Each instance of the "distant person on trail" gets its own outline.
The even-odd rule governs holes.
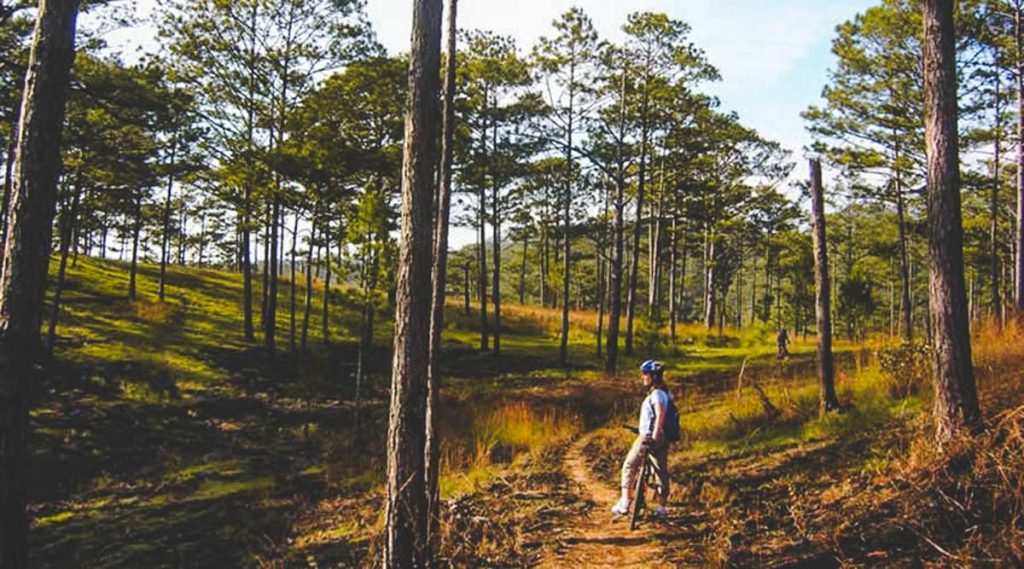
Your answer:
[[[778,359],[782,359],[789,356],[788,347],[789,339],[788,334],[785,328],[781,328],[777,336]]]
[[[655,517],[663,518],[667,516],[666,505],[669,488],[669,480],[667,466],[667,458],[670,442],[666,434],[666,418],[669,413],[672,397],[665,384],[663,375],[664,365],[661,361],[649,360],[641,365],[642,382],[647,394],[641,406],[638,427],[638,435],[631,447],[622,467],[621,476],[621,498],[612,508],[613,514],[620,515],[628,514],[637,475],[642,465],[645,450],[651,453],[658,465],[657,472],[661,487],[661,492],[658,497],[659,506],[654,513]]]

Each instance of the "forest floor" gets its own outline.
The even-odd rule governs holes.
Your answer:
[[[989,428],[977,441],[939,452],[930,444],[927,385],[917,378],[895,380],[879,370],[877,347],[838,343],[838,387],[845,411],[818,419],[812,343],[796,341],[791,361],[777,362],[767,329],[709,336],[697,327],[681,327],[676,344],[649,333],[638,337],[639,351],[670,362],[669,378],[683,417],[683,439],[669,456],[673,482],[668,521],[644,520],[636,532],[610,515],[620,464],[632,436],[619,425],[632,422],[641,396],[633,373],[606,378],[593,349],[594,314],[574,313],[570,372],[558,367],[557,311],[511,305],[506,308],[502,355],[479,353],[475,316],[450,306],[443,413],[442,561],[453,566],[644,566],[660,560],[680,566],[1011,565],[1020,560],[1024,458],[1024,340],[1010,332],[979,330],[975,360]],[[84,258],[70,273],[55,355],[32,415],[32,559],[40,567],[343,567],[368,565],[378,552],[382,519],[389,315],[378,314],[374,351],[365,358],[366,390],[357,409],[353,392],[359,315],[355,291],[335,288],[324,342],[319,289],[313,301],[308,348],[291,350],[288,283],[280,286],[279,353],[273,360],[241,338],[241,279],[228,273],[171,267],[167,304],[155,300],[156,266],[141,266],[141,298],[128,302],[124,265]],[[779,410],[769,419],[759,391]]]

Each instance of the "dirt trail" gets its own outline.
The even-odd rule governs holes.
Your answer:
[[[560,545],[540,563],[539,567],[643,567],[666,562],[666,557],[659,542],[668,539],[679,538],[678,529],[667,523],[644,519],[636,530],[630,531],[626,517],[612,517],[610,510],[618,498],[618,490],[594,478],[583,451],[592,433],[576,441],[567,452],[563,464],[563,469],[582,498],[593,504],[586,513],[571,522],[559,540]]]

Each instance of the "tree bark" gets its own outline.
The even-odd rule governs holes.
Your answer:
[[[28,563],[28,521],[26,513],[27,474],[26,469],[30,401],[35,372],[34,365],[39,359],[41,315],[46,286],[57,193],[57,183],[61,168],[61,137],[70,72],[75,53],[74,43],[79,2],[74,0],[40,0],[21,105],[11,202],[4,241],[3,265],[0,274],[0,566],[11,569],[23,569]]]
[[[674,210],[671,224],[670,247],[669,292],[669,321],[670,337],[673,344],[676,340],[677,312],[677,265],[679,238],[678,237],[678,214]]]
[[[897,212],[897,219],[898,229],[901,287],[901,330],[904,340],[908,342],[913,341],[912,302],[910,284],[911,280],[908,250],[908,242],[901,173],[897,168],[894,178],[894,190]],[[896,146],[897,155],[899,152],[899,144],[897,141]]]
[[[16,139],[17,133],[15,129],[12,129],[10,140],[6,148],[6,152],[3,199],[0,207],[0,236],[7,235],[7,228],[10,215],[10,209],[13,181],[16,146]],[[15,115],[13,123],[18,124],[18,119]]]
[[[715,282],[717,277],[715,273],[716,265],[716,236],[713,229],[707,229],[707,238],[705,265],[705,306],[704,304],[705,311],[704,315],[705,327],[710,331],[715,325],[716,319],[717,297],[717,288]]]
[[[136,197],[135,208],[135,218],[132,231],[132,252],[130,262],[129,288],[128,295],[129,299],[134,300],[137,298],[137,269],[138,253],[142,224],[142,195]]]
[[[658,200],[650,230],[650,248],[649,255],[650,263],[649,268],[648,317],[656,321],[660,320],[662,296],[660,285],[662,276],[662,244],[664,229],[664,222],[663,215],[665,195],[665,185],[664,156],[662,156],[659,169]]]
[[[278,293],[279,221],[281,207],[280,197],[274,196],[270,220],[269,252],[267,281],[268,285],[264,332],[264,346],[269,356],[273,359],[276,349],[276,322]]]
[[[633,230],[632,238],[626,308],[626,326],[624,348],[626,355],[633,354],[633,333],[638,276],[640,252],[640,238],[643,224],[642,213],[644,202],[644,188],[643,179],[641,175],[637,199],[637,208],[635,224]],[[640,164],[640,170],[644,172],[644,159]]]
[[[1024,325],[1024,26],[1021,0],[1015,0],[1015,43],[1017,106],[1018,115],[1017,132],[1017,202],[1015,235],[1016,255],[1015,261],[1014,298],[1018,318]]]
[[[569,325],[570,295],[571,263],[571,214],[573,175],[573,152],[575,80],[575,59],[570,64],[568,115],[566,134],[566,169],[563,206],[564,222],[564,234],[563,239],[564,253],[563,276],[563,294],[560,351],[560,362],[563,367],[568,366],[568,347]]]
[[[486,215],[486,174],[481,182],[478,196],[479,202],[479,238],[478,261],[478,292],[480,304],[481,333],[480,340],[480,351],[489,351],[489,335],[487,311],[487,262],[485,225]],[[485,125],[481,139],[483,148],[482,153],[486,163],[487,157],[487,130]],[[485,106],[487,99],[487,93],[485,89],[484,98]]]
[[[251,234],[249,228],[248,204],[250,200],[250,192],[247,186],[244,192],[243,203],[240,222],[242,258],[243,288],[243,305],[244,337],[246,342],[252,342],[255,338],[253,320],[253,305],[251,243]]]
[[[324,247],[324,279],[321,318],[321,338],[324,344],[330,343],[329,327],[330,305],[330,291],[332,274],[331,255],[331,242],[332,236],[329,220],[325,220],[323,229]]]
[[[621,79],[619,108],[619,138],[617,146],[617,169],[615,178],[612,231],[613,246],[610,270],[609,301],[609,318],[606,336],[605,363],[605,372],[612,375],[617,371],[618,357],[618,342],[622,305],[623,263],[624,247],[625,167],[624,144],[626,112],[626,74],[624,68]]]
[[[990,299],[992,306],[992,313],[998,327],[1002,328],[1003,322],[1002,304],[1000,283],[1001,267],[998,244],[999,195],[1000,183],[1002,121],[1001,116],[1001,94],[1000,73],[997,49],[994,59],[994,110],[995,114],[994,137],[993,175],[990,203],[989,253],[990,257]]]
[[[312,305],[314,274],[313,276],[314,255],[317,221],[317,212],[315,207],[311,219],[311,224],[309,242],[309,246],[306,260],[304,310],[300,339],[300,351],[305,352],[307,347],[308,335]]]
[[[934,344],[935,413],[938,440],[942,442],[980,423],[980,411],[973,372],[963,264],[963,236],[961,216],[957,103],[957,82],[955,64],[954,0],[924,0],[924,47],[925,111],[928,193],[930,292],[929,298]]]
[[[70,207],[62,215],[60,226],[60,259],[57,280],[55,286],[47,334],[44,346],[44,356],[48,361],[53,355],[60,312],[72,237],[77,220],[77,215],[81,193],[80,185],[76,184]]]
[[[502,331],[501,316],[501,261],[502,257],[501,244],[501,227],[499,191],[499,183],[496,176],[492,176],[492,231],[493,263],[492,283],[493,319],[494,324],[492,349],[494,355],[499,355],[501,350],[501,335]],[[492,123],[494,137],[492,141],[492,147],[497,149],[497,120]]]
[[[540,269],[541,301],[542,307],[547,308],[549,305],[549,293],[548,289],[549,275],[549,242],[548,223],[541,223],[541,254],[539,257]],[[545,211],[548,209],[545,204]]]
[[[270,227],[273,223],[272,219],[273,203],[267,203],[266,208],[266,222],[263,226],[263,287],[260,291],[260,301],[259,324],[265,342],[266,336],[266,314],[268,295],[270,291],[270,269],[269,265],[270,261]]]
[[[629,282],[627,294],[625,350],[626,354],[633,354],[633,334],[640,251],[640,242],[643,226],[642,219],[644,203],[649,130],[647,124],[647,120],[649,108],[649,76],[645,77],[643,98],[641,106],[641,133],[636,214],[636,223],[633,229],[633,235]]]
[[[816,315],[819,383],[820,387],[819,414],[823,415],[839,409],[839,402],[835,391],[830,302],[831,302],[823,191],[821,166],[817,158],[810,161],[813,234],[812,235],[815,267]]]
[[[289,341],[290,351],[294,352],[296,348],[297,321],[296,317],[297,299],[297,284],[296,257],[300,215],[298,209],[295,213],[293,229],[293,236],[290,253],[290,328]],[[200,267],[202,262],[201,253],[200,255]]]
[[[464,283],[463,287],[464,299],[464,314],[468,317],[471,312],[470,268],[469,263],[463,264],[464,274]]]
[[[402,175],[402,229],[396,293],[396,318],[388,441],[387,500],[385,519],[384,565],[388,567],[415,567],[429,564],[425,470],[426,416],[432,298],[432,269],[433,183],[438,143],[441,21],[442,5],[441,0],[415,0],[414,5]]]
[[[598,307],[598,318],[596,334],[596,354],[599,360],[603,358],[603,345],[604,321],[606,305],[608,270],[605,260],[605,252],[608,246],[608,228],[607,223],[610,206],[610,184],[606,184],[603,193],[602,227],[597,245],[595,249],[595,259],[597,291],[595,297]]]
[[[425,478],[427,509],[427,554],[431,562],[439,546],[440,509],[439,482],[439,459],[440,437],[438,431],[437,407],[441,382],[439,363],[441,351],[446,289],[449,225],[454,159],[454,142],[457,47],[457,18],[458,0],[448,0],[446,12],[447,24],[447,57],[445,63],[441,160],[439,169],[440,181],[437,200],[436,225],[433,230],[433,265],[431,273],[432,298],[430,316],[430,337],[427,394],[425,446]]]

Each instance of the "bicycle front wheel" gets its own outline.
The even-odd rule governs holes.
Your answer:
[[[634,530],[638,522],[640,514],[644,506],[647,480],[649,473],[649,467],[646,456],[642,462],[642,466],[634,486],[634,499],[630,508],[630,530]]]

